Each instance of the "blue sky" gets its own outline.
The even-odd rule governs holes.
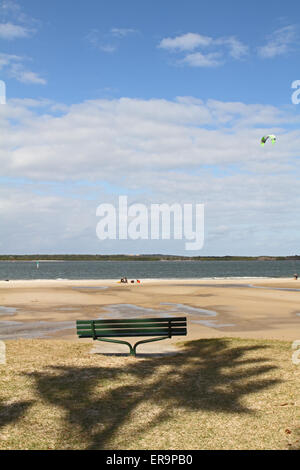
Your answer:
[[[280,104],[290,103],[290,87],[291,77],[297,76],[299,55],[296,19],[300,12],[300,5],[293,1],[252,2],[220,1],[201,2],[197,1],[116,1],[51,1],[27,0],[18,4],[29,19],[24,23],[19,21],[10,9],[3,21],[17,22],[30,31],[27,38],[21,37],[9,40],[2,39],[2,50],[6,53],[27,57],[27,65],[48,83],[43,86],[24,86],[15,80],[9,80],[9,95],[16,97],[44,97],[69,104],[87,99],[106,96],[120,97],[125,96],[149,99],[155,97],[172,99],[176,96],[187,96],[253,103]],[[184,54],[158,47],[164,38],[175,38],[189,33],[203,35],[214,39],[234,37],[250,50],[239,61],[227,55],[223,66],[209,67],[196,67],[180,64]],[[293,37],[286,47],[287,52],[262,59],[257,50],[272,40],[273,34],[288,27],[293,28]],[[226,54],[224,48],[217,46],[207,50]],[[288,40],[287,31],[281,39]]]
[[[133,202],[197,202],[206,204],[206,243],[200,254],[217,255],[296,254],[298,247],[300,227],[296,216],[299,199],[299,107],[291,102],[292,82],[300,78],[300,5],[293,1],[269,1],[261,2],[176,0],[154,1],[38,0],[0,0],[0,79],[6,83],[7,104],[0,107],[0,161],[2,165],[0,196],[0,218],[2,210],[3,234],[0,247],[2,253],[121,252],[165,252],[186,254],[180,242],[110,241],[100,243],[95,234],[97,205],[103,202],[115,202],[118,195],[127,194]],[[276,147],[265,146],[263,155],[258,138],[267,133],[279,134]]]

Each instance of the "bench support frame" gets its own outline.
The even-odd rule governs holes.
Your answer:
[[[96,340],[101,341],[117,343],[122,344],[127,344],[125,345],[129,346],[130,352],[130,356],[136,356],[136,349],[138,345],[145,343],[151,342],[158,341],[170,338],[169,336],[163,336],[165,337],[152,338],[152,339],[137,341],[134,345],[133,347],[129,342],[122,340],[118,340],[109,338],[99,337],[95,338]]]

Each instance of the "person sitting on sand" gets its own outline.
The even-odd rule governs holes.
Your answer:
[[[121,278],[121,283],[128,283],[128,281],[126,277],[122,277],[124,278]]]

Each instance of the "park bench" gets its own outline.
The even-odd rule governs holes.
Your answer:
[[[92,338],[95,340],[125,344],[129,346],[131,356],[136,356],[136,349],[138,345],[149,342],[157,341],[170,338],[173,336],[187,335],[186,324],[186,317],[164,317],[164,318],[122,319],[108,319],[86,320],[76,320],[78,338]],[[148,337],[149,336],[156,337],[136,342],[133,347],[129,342],[123,340],[111,339],[118,337]]]

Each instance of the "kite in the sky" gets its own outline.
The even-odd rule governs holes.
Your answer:
[[[273,145],[276,141],[276,136],[274,135],[266,135],[261,138],[261,145],[264,146],[267,140],[270,139]]]

